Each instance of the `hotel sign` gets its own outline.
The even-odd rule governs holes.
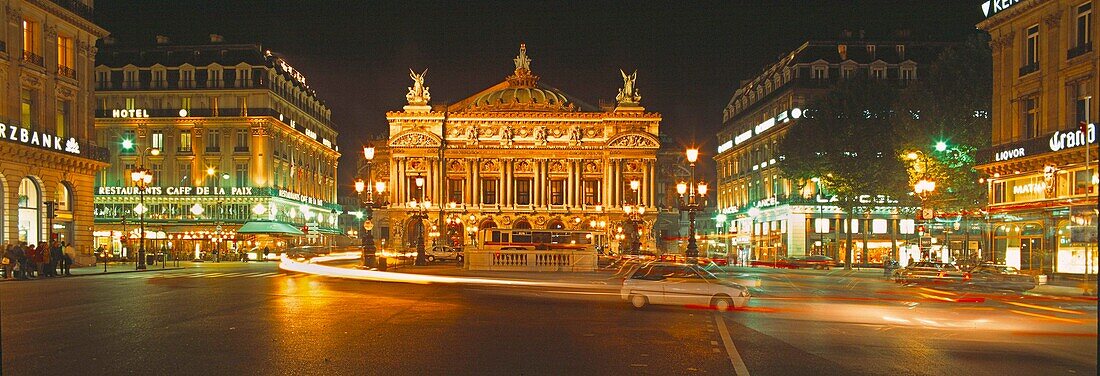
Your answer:
[[[0,123],[0,139],[4,139],[13,142],[36,146],[43,148],[77,155],[81,154],[79,142],[74,138],[68,138],[67,140],[57,136],[24,128],[17,126]]]
[[[114,109],[110,112],[113,118],[150,118],[148,111],[145,109]]]
[[[1002,11],[1007,9],[1012,6],[1022,2],[1022,0],[991,0],[985,2],[981,5],[984,16],[988,18]]]

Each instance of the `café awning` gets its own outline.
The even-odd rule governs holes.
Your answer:
[[[304,235],[304,233],[299,229],[292,225],[281,222],[265,221],[250,221],[241,226],[236,232],[240,234],[270,234],[293,235]]]

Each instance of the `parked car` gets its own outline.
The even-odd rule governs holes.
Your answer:
[[[1035,288],[1038,284],[1035,276],[1020,274],[1018,269],[1014,267],[1002,265],[983,264],[975,267],[965,274],[964,279],[964,283],[967,287],[1000,290],[1027,291]]]
[[[747,304],[751,296],[747,288],[731,281],[722,280],[695,264],[657,262],[644,265],[624,280],[621,290],[621,298],[638,310],[650,304],[671,305],[696,305],[709,306],[723,311],[743,307]]]
[[[750,266],[755,267],[759,266],[763,266],[777,268],[797,268],[791,264],[789,258],[781,257],[776,259],[770,260],[754,260],[750,261]]]
[[[894,276],[895,282],[906,284],[910,283],[923,284],[952,284],[961,286],[967,274],[954,265],[949,263],[942,263],[926,261],[922,261],[911,264],[904,268],[895,271]]]
[[[822,255],[812,255],[805,257],[791,257],[788,261],[793,268],[811,268],[820,270],[825,269],[829,269],[832,267],[837,265],[835,261],[830,257]]]
[[[462,262],[464,258],[464,254],[462,248],[458,247],[440,246],[435,246],[425,252],[427,261],[430,262],[434,262],[438,260],[452,260]]]

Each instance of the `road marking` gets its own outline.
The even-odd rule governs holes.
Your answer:
[[[936,295],[932,295],[921,293],[917,294],[925,298],[939,300],[949,302],[955,302],[955,300],[949,298],[943,297]]]
[[[1068,319],[1047,315],[1015,310],[1008,310],[1011,312],[1019,314],[1024,315],[1053,320],[1074,323],[1080,323],[1079,320]]]
[[[919,288],[922,290],[947,295],[958,295],[958,294],[946,291],[922,287]]]
[[[717,312],[713,315],[718,326],[719,332],[736,375],[741,376],[748,376],[749,374],[746,366],[734,345],[724,321],[724,320]]]
[[[1071,314],[1083,314],[1082,312],[1078,311],[1062,309],[1058,308],[1035,305],[1023,303],[1007,301],[1004,301],[1004,303],[1010,304],[1022,307],[1044,310],[1055,312]]]

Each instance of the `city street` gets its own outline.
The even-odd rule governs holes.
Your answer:
[[[754,374],[1096,374],[1096,301],[1071,296],[972,294],[941,289],[898,286],[865,272],[737,269],[727,275],[752,287],[754,298],[747,309],[725,313],[682,307],[651,307],[637,312],[618,299],[616,279],[590,280],[591,288],[493,287],[473,285],[423,285],[369,282],[281,272],[275,263],[232,263],[205,263],[185,269],[21,282],[0,283],[4,373],[13,375],[72,374],[682,374]]]

